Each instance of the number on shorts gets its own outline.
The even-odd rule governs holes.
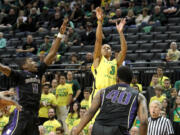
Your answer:
[[[130,101],[132,95],[131,94],[131,93],[126,91],[112,90],[112,91],[108,93],[106,97],[107,99],[111,99],[111,102],[114,103],[118,102],[120,104],[124,105],[128,105]]]

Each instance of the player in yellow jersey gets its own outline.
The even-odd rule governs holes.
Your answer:
[[[98,20],[98,24],[96,32],[96,37],[95,48],[94,53],[93,64],[91,68],[93,75],[95,79],[94,86],[90,99],[90,104],[94,96],[100,89],[105,88],[112,85],[116,84],[117,68],[122,64],[124,60],[126,55],[127,47],[126,41],[123,33],[123,29],[126,22],[125,18],[124,20],[123,18],[120,23],[116,23],[116,27],[118,32],[120,36],[121,46],[121,50],[118,55],[114,60],[111,60],[112,51],[110,45],[106,44],[102,46],[102,38],[103,34],[102,29],[103,16],[103,12],[101,8],[98,7],[96,10],[96,15]]]
[[[62,127],[61,123],[55,119],[55,110],[52,108],[48,110],[48,114],[49,120],[45,122],[44,122],[43,126],[45,129],[45,135],[49,135],[50,132],[56,132],[56,128]]]

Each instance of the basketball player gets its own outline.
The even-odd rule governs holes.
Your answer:
[[[112,53],[110,45],[106,44],[102,46],[102,38],[103,34],[102,29],[103,17],[103,13],[102,9],[98,7],[96,10],[96,15],[98,20],[98,24],[96,32],[96,37],[95,48],[94,53],[93,64],[91,68],[95,81],[94,84],[94,88],[90,98],[90,101],[91,103],[94,96],[100,89],[105,88],[112,85],[116,84],[117,68],[122,64],[124,60],[126,55],[127,47],[126,41],[123,33],[123,29],[126,22],[125,18],[124,20],[123,18],[119,24],[117,22],[116,27],[118,32],[120,36],[121,46],[121,50],[118,55],[114,60],[111,60],[111,57]]]
[[[52,63],[53,59],[56,55],[56,53],[58,50],[61,40],[66,29],[66,26],[68,21],[69,20],[65,19],[60,29],[60,31],[48,54],[42,63],[38,66],[37,67],[37,63],[30,58],[25,58],[19,63],[22,70],[18,72],[8,67],[1,64],[0,65],[0,71],[8,77],[12,79],[17,82],[18,90],[17,88],[17,93],[19,101],[18,102],[22,107],[22,111],[18,111],[16,108],[12,114],[11,114],[9,122],[5,127],[3,130],[2,135],[39,135],[38,124],[37,119],[38,121],[38,113],[40,105],[41,91],[41,79],[48,66]]]
[[[131,70],[128,67],[122,66],[118,69],[118,73],[117,84],[98,91],[98,92],[94,98],[91,106],[80,122],[80,123],[75,129],[74,127],[73,135],[78,135],[81,131],[86,125],[93,117],[99,108],[101,107],[100,112],[96,118],[92,131],[92,135],[126,135],[130,134],[128,132],[132,126],[135,118],[137,114],[140,119],[141,123],[140,124],[140,135],[146,135],[147,133],[147,124],[148,114],[145,97],[140,93],[129,86],[131,82],[132,78],[133,75]]]

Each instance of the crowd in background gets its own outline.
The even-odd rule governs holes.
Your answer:
[[[59,52],[54,59],[54,63],[80,64],[77,69],[86,70],[90,70],[93,59],[93,54],[89,52],[84,58],[79,59],[76,53],[71,55],[70,60],[61,61],[61,58],[66,51],[73,46],[78,46],[93,45],[95,41],[95,29],[97,25],[97,21],[95,9],[98,6],[102,6],[104,10],[104,15],[103,27],[114,27],[116,22],[120,21],[120,19],[126,17],[127,21],[126,26],[132,28],[139,27],[156,26],[165,25],[168,17],[180,17],[180,0],[161,0],[153,1],[139,0],[141,1],[133,0],[70,0],[59,1],[57,0],[4,0],[0,2],[0,29],[6,29],[6,31],[0,33],[0,48],[5,48],[7,41],[3,36],[3,34],[9,34],[14,35],[20,32],[37,32],[41,33],[46,32],[57,32],[63,21],[64,16],[69,18],[69,27],[64,38],[60,46]],[[40,104],[41,104],[39,112],[39,127],[41,135],[62,135],[71,131],[72,127],[77,125],[89,107],[89,97],[91,92],[91,88],[85,88],[81,86],[78,81],[73,78],[73,74],[77,72],[68,72],[62,73],[56,73],[49,79],[47,75],[44,75],[42,79],[42,94]],[[162,67],[157,67],[157,74],[153,74],[152,79],[146,91],[147,105],[157,99],[162,104],[159,115],[170,119],[176,135],[180,134],[180,91],[180,81],[176,81],[176,83],[172,85],[170,78],[166,76],[164,76]],[[26,39],[21,46],[16,47],[16,51],[18,57],[31,56],[38,56],[41,62],[44,58],[47,53],[48,53],[53,41],[58,36],[55,34],[52,36],[48,34],[44,36],[44,43],[40,44],[34,42],[32,34],[28,34]],[[178,51],[176,42],[172,42],[166,56],[166,61],[178,61],[180,56],[180,52]],[[8,117],[15,107],[12,106],[0,114],[0,132],[3,128],[8,122]],[[130,86],[143,93],[144,87],[138,81],[138,79],[135,75]],[[131,135],[138,135],[140,121],[137,116],[133,127],[130,132]],[[86,135],[90,134],[91,129],[88,124],[84,129],[82,134]],[[105,42],[109,40],[108,33],[103,34]],[[73,65],[65,68],[73,69]]]

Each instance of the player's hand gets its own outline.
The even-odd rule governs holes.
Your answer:
[[[1,92],[0,93],[0,94],[4,96],[7,96],[10,95],[8,96],[15,95],[15,92],[11,91],[3,91]]]
[[[123,32],[123,29],[126,23],[126,19],[124,18],[120,20],[122,21],[118,24],[116,21],[116,26],[117,30],[119,33]]]
[[[60,29],[60,33],[63,34],[65,33],[68,21],[68,18],[65,18],[62,25],[61,25]]]
[[[16,108],[20,111],[22,111],[22,106],[18,104],[16,104]]]
[[[99,7],[97,7],[96,10],[96,14],[97,18],[99,21],[103,21],[103,10]]]

